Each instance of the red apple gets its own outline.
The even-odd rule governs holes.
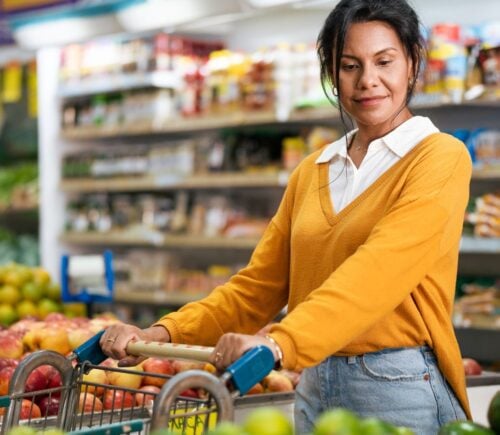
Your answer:
[[[142,365],[144,372],[148,373],[152,373],[165,375],[172,376],[175,374],[174,366],[170,360],[158,358],[149,358],[144,361]],[[165,378],[145,375],[141,384],[146,385],[151,385],[160,387],[164,385],[168,378]]]
[[[78,412],[83,413],[92,413],[101,412],[103,409],[103,404],[101,400],[92,393],[80,393],[79,399]]]
[[[10,358],[0,358],[0,372],[3,368],[8,367],[17,367],[17,366],[19,362],[18,360]]]
[[[4,367],[0,372],[0,396],[7,395],[9,391],[9,386],[10,380],[15,370],[15,367]]]
[[[38,403],[40,411],[43,416],[50,416],[57,415],[59,410],[60,401],[60,397],[52,395],[48,396],[44,396]]]
[[[135,401],[134,397],[130,392],[121,390],[117,390],[109,389],[104,394],[103,401],[104,409],[114,409],[129,408],[134,406]]]
[[[145,385],[139,389],[145,393],[136,393],[136,404],[141,407],[150,405],[151,402],[155,400],[156,395],[160,392],[160,388],[158,386],[152,385]],[[152,394],[145,394],[147,393],[154,393]]]
[[[48,380],[44,373],[43,368],[42,370],[40,366],[31,372],[28,377],[25,386],[25,391],[30,392],[39,391],[47,388]]]
[[[52,324],[55,323],[64,323],[68,322],[68,319],[64,314],[56,312],[52,312],[47,315],[44,319],[44,321]]]
[[[480,375],[482,372],[482,368],[477,361],[471,358],[463,358],[462,360],[465,373],[466,376],[473,375]]]
[[[62,380],[61,373],[54,367],[50,365],[43,365],[38,368],[46,378],[47,382],[46,388],[57,388],[62,386]]]
[[[20,419],[29,419],[40,418],[41,416],[41,412],[39,407],[35,403],[30,401],[31,400],[23,399],[21,404]]]
[[[24,351],[22,339],[16,334],[7,332],[2,332],[0,335],[0,358],[5,358],[18,359],[22,356]]]
[[[189,388],[181,393],[180,395],[181,397],[192,398],[198,398],[200,397],[198,393],[195,389]]]

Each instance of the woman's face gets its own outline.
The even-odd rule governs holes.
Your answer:
[[[411,61],[396,33],[390,25],[380,21],[371,21],[351,25],[346,35],[344,48],[340,62],[339,81],[340,101],[343,107],[356,122],[359,128],[368,127],[375,127],[390,130],[409,117],[408,109],[402,111],[394,121],[394,117],[404,105],[412,72]]]

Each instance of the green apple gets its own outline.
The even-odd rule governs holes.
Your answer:
[[[15,426],[8,431],[6,435],[34,435],[36,434],[36,430],[32,427],[26,426],[22,425],[24,426]]]
[[[363,435],[395,435],[398,433],[395,427],[388,423],[377,418],[368,418],[361,421],[360,425],[361,429]]]
[[[261,408],[258,408],[251,412],[244,421],[243,428],[244,432],[250,435],[293,435],[293,427],[289,420],[283,412],[276,408],[265,407]]]
[[[210,431],[207,435],[245,435],[245,433],[242,428],[235,424],[230,422],[221,422],[221,423],[217,425],[214,429]]]
[[[314,435],[357,435],[361,434],[360,427],[360,423],[356,415],[347,409],[339,408],[324,412],[316,421],[313,432]]]

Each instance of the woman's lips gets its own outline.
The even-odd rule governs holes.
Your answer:
[[[381,97],[373,97],[356,99],[355,101],[363,106],[373,106],[378,104],[387,97],[379,96]]]

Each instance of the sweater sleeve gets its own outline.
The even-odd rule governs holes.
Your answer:
[[[172,342],[205,345],[215,345],[221,335],[227,332],[234,332],[250,334],[255,333],[275,317],[287,303],[289,280],[289,214],[288,205],[289,189],[288,187],[277,212],[268,226],[252,255],[248,265],[236,274],[226,283],[216,288],[205,298],[199,301],[187,304],[178,311],[164,316],[155,324],[165,326],[171,335]]]
[[[285,368],[294,369],[311,366],[340,350],[397,307],[418,285],[445,250],[455,245],[460,233],[467,200],[471,169],[470,159],[463,144],[448,140],[440,143],[413,167],[399,198],[376,225],[365,242],[300,304],[279,323],[271,327],[271,335],[279,344],[283,351]]]

